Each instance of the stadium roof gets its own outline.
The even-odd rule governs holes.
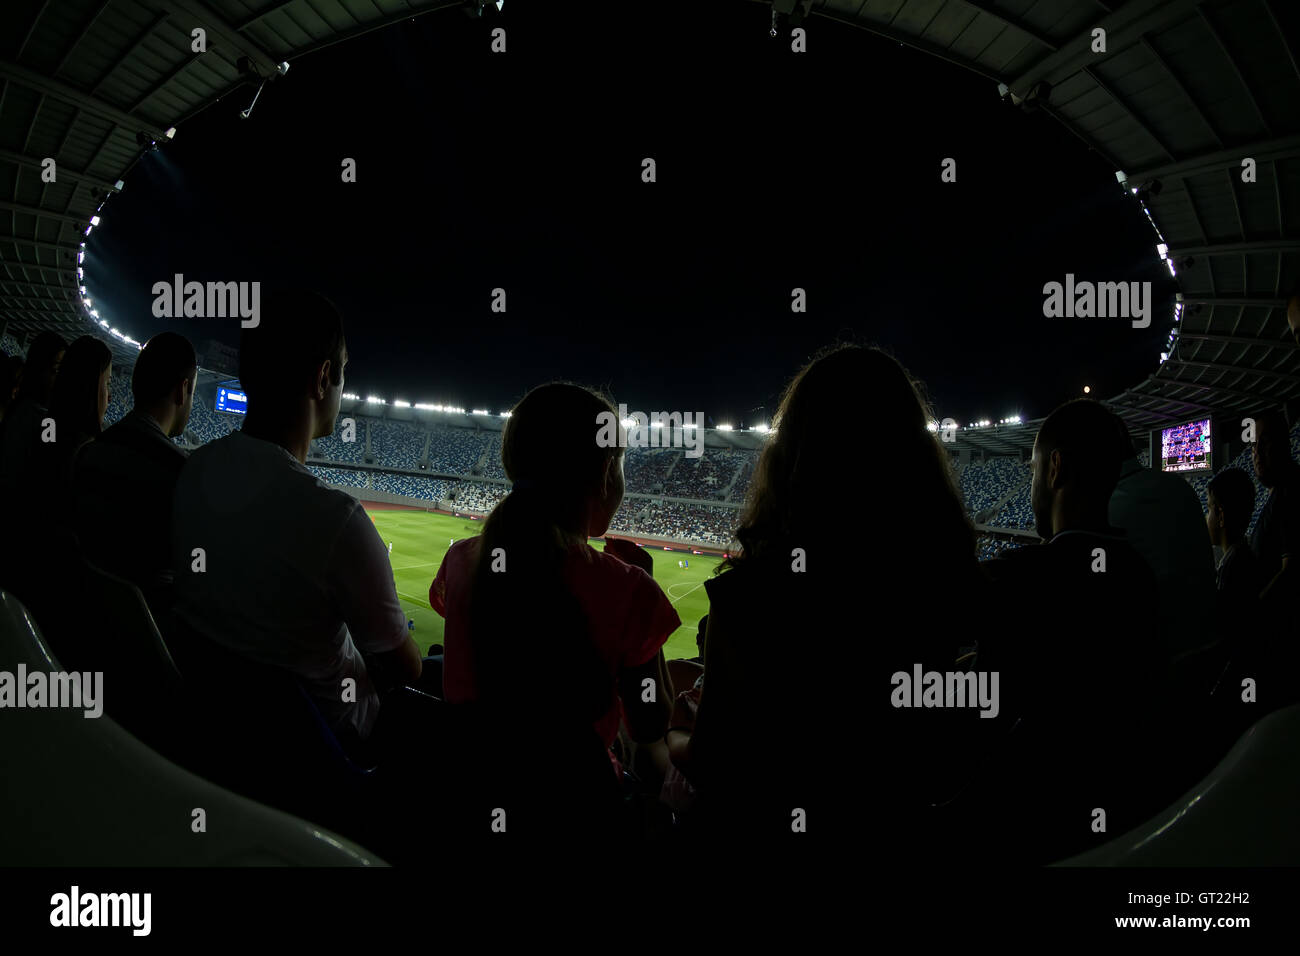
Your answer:
[[[1137,189],[1165,246],[1181,290],[1181,314],[1165,362],[1152,355],[1153,374],[1108,402],[1133,425],[1147,427],[1214,412],[1251,412],[1300,397],[1297,347],[1287,336],[1284,294],[1300,273],[1300,72],[1295,5],[1270,0],[879,0],[798,0],[803,8],[929,53],[1004,85],[1015,103],[1053,115]],[[1106,53],[1093,52],[1094,29],[1105,29]],[[1243,182],[1242,160],[1255,159],[1255,182]],[[796,0],[777,0],[778,9],[795,11]]]
[[[1249,413],[1300,396],[1297,349],[1287,338],[1282,292],[1300,275],[1300,85],[1294,6],[1277,0],[818,0],[774,0],[777,11],[838,20],[957,64],[1005,87],[1010,101],[1057,118],[1137,189],[1173,263],[1183,302],[1167,361],[1152,355],[1153,374],[1110,401],[1137,428],[1213,412]],[[0,317],[13,332],[55,327],[73,336],[93,329],[80,290],[78,254],[93,217],[151,145],[206,107],[242,87],[280,78],[280,64],[403,19],[462,4],[459,0],[170,0],[7,0],[0,8]],[[206,29],[207,52],[192,52],[191,30]],[[1242,182],[1242,159],[1256,160],[1255,182]],[[58,163],[55,182],[41,178],[46,157]],[[1105,29],[1106,52],[1092,52],[1096,28]],[[133,358],[134,347],[114,339],[119,354]]]

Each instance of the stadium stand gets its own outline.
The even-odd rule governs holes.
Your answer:
[[[664,483],[664,495],[706,500],[722,500],[741,462],[737,454],[731,449],[708,448],[697,458],[687,457],[684,452],[675,452],[682,456]]]
[[[242,420],[239,416],[216,413],[205,403],[196,398],[193,404],[190,420],[186,429],[190,446],[195,447],[220,438],[238,429],[241,425]]]
[[[666,449],[628,448],[624,460],[624,471],[626,488],[629,493],[652,494],[660,491],[668,474],[684,455],[680,450]]]
[[[452,487],[455,497],[453,508],[457,510],[485,514],[490,512],[508,491],[509,486],[476,482],[461,482]]]
[[[343,463],[362,464],[365,459],[367,420],[358,416],[354,419],[356,423],[355,440],[346,442],[342,440],[344,426],[342,418],[336,423],[335,434],[314,440],[313,449],[316,455],[328,461]]]
[[[972,461],[960,472],[960,487],[969,513],[975,515],[992,506],[1013,489],[1015,485],[1028,477],[1028,470],[1024,462],[1010,457],[996,457],[982,462]]]
[[[373,476],[372,487],[376,490],[434,502],[440,501],[446,498],[450,484],[444,480],[423,476],[377,472]]]
[[[492,439],[492,433],[438,424],[429,427],[432,436],[428,466],[430,471],[439,474],[458,476],[468,474],[482,456]]]
[[[739,510],[711,505],[649,500],[645,506],[623,521],[627,533],[652,535],[672,539],[726,547],[731,541],[732,532],[740,514]]]
[[[759,452],[755,450],[735,450],[741,461],[740,468],[728,495],[728,501],[744,501],[758,460]]]
[[[427,432],[417,426],[402,422],[371,420],[368,424],[370,440],[370,453],[374,461],[390,468],[412,470],[418,468],[428,436]]]
[[[1032,530],[1036,524],[1031,505],[1030,483],[1026,480],[1022,485],[1003,506],[995,517],[987,523],[992,526],[1015,529],[1025,529]]]
[[[131,388],[132,366],[113,365],[110,382],[110,399],[105,415],[103,426],[106,429],[126,415],[133,406],[133,398]]]
[[[483,477],[504,480],[508,477],[501,463],[501,438],[500,434],[494,434],[487,450],[486,463],[483,472]]]
[[[370,472],[350,469],[321,467],[310,463],[307,469],[328,484],[347,487],[365,488],[370,486]]]

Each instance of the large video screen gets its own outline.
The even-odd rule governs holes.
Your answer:
[[[1211,424],[1209,419],[1202,419],[1162,430],[1162,469],[1167,472],[1212,471],[1211,452]]]
[[[215,411],[220,412],[242,415],[246,413],[247,398],[238,381],[219,383],[216,394]]]

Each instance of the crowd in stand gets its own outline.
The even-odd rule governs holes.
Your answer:
[[[372,478],[372,487],[377,490],[423,500],[433,503],[442,502],[447,496],[450,483],[442,479],[416,475],[375,472]]]
[[[428,438],[426,430],[416,425],[403,422],[375,419],[369,421],[370,454],[377,461],[382,461],[386,466],[399,469],[414,470],[418,467]]]
[[[505,485],[482,482],[462,481],[454,486],[455,497],[452,506],[455,510],[487,515],[505,496],[509,487]]]
[[[613,536],[597,551],[625,499],[624,449],[594,441],[592,423],[614,410],[606,396],[571,384],[541,384],[515,405],[501,439],[506,485],[464,483],[456,491],[493,505],[480,535],[453,543],[429,587],[430,606],[446,620],[443,655],[424,658],[408,633],[386,548],[356,498],[326,486],[305,466],[313,441],[335,432],[348,361],[342,318],[323,296],[264,289],[260,324],[242,332],[239,369],[249,408],[241,428],[190,453],[173,442],[190,421],[197,373],[193,347],[174,332],[150,338],[132,372],[132,411],[105,430],[113,367],[102,341],[41,333],[22,363],[5,362],[0,397],[0,478],[11,536],[0,554],[0,583],[31,608],[65,667],[100,666],[131,731],[176,760],[238,790],[276,784],[267,795],[399,861],[421,861],[459,840],[491,840],[503,813],[519,838],[626,847],[629,840],[680,836],[694,852],[729,839],[763,846],[803,838],[834,849],[868,844],[883,860],[1051,862],[1090,848],[1147,820],[1194,784],[1262,713],[1300,700],[1296,553],[1300,545],[1300,474],[1282,409],[1259,413],[1250,462],[1266,498],[1250,533],[1259,494],[1245,470],[1226,467],[1207,485],[1207,515],[1187,481],[1142,466],[1123,423],[1097,401],[1066,402],[1041,422],[1030,463],[1029,505],[1041,543],[1004,549],[986,561],[946,454],[933,434],[922,388],[893,357],[877,349],[837,345],[801,368],[786,390],[741,510],[652,502],[640,507],[694,535],[704,514],[731,517],[737,546],[704,586],[710,606],[698,661],[668,663],[662,647],[681,622],[644,549]],[[122,633],[89,641],[65,610],[67,580],[91,580],[98,567],[139,587],[170,653],[184,692],[145,678]],[[821,655],[790,707],[773,695],[772,669],[797,639],[801,657]],[[379,767],[376,777],[338,776],[335,751],[311,764],[313,723],[287,719],[307,707],[328,729],[347,766]],[[1023,628],[989,618],[955,630],[935,608],[1015,606]],[[962,486],[985,509],[1007,464],[983,463]],[[871,443],[843,442],[839,411],[865,407],[876,428]],[[824,491],[845,473],[861,483],[853,500],[829,513]],[[1155,747],[1134,745],[1154,727],[1178,728]],[[875,467],[880,446],[894,450],[889,469]],[[946,697],[920,675],[948,676]],[[860,761],[877,771],[862,786]]]
[[[428,427],[432,435],[430,447],[429,470],[440,474],[457,475],[468,474],[477,464],[492,441],[488,433],[436,423]]]
[[[1027,477],[1026,463],[1010,457],[996,457],[981,461],[971,461],[960,471],[960,485],[967,508],[973,515],[995,504],[1001,496]]]
[[[371,486],[369,472],[355,469],[337,468],[314,465],[307,465],[308,471],[326,483],[337,486],[360,488],[366,488]]]
[[[697,505],[651,499],[630,515],[619,525],[619,529],[627,533],[660,537],[681,541],[725,547],[730,544],[739,512],[735,509],[706,505]]]

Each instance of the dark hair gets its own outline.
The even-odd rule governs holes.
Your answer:
[[[51,397],[46,381],[59,353],[65,352],[68,347],[63,337],[57,333],[50,331],[43,331],[34,338],[28,348],[19,398],[30,398],[42,405],[48,405]]]
[[[242,329],[239,352],[240,383],[248,395],[250,412],[260,405],[259,400],[272,404],[295,398],[312,384],[314,375],[324,361],[331,361],[331,384],[337,384],[340,380],[345,343],[342,318],[336,307],[324,296],[316,292],[267,286],[262,289],[257,326]]]
[[[910,556],[936,572],[975,569],[975,535],[953,477],[950,459],[929,427],[931,415],[921,388],[894,357],[877,348],[840,344],[822,351],[794,377],[781,400],[767,443],[760,456],[735,536],[740,547],[719,568],[767,560],[789,562],[791,550],[819,540],[849,560],[872,560],[868,541],[845,541],[856,534],[888,542],[892,552],[884,573],[907,566]],[[829,499],[835,482],[843,475],[857,483],[848,511],[834,511]],[[846,436],[846,415],[871,421],[871,442],[854,441]],[[851,557],[845,545],[862,546],[867,553]],[[873,509],[868,532],[866,509]]]
[[[136,406],[147,407],[164,398],[180,383],[194,378],[197,368],[195,351],[188,339],[176,333],[168,331],[152,336],[145,344],[139,355],[133,370],[131,385]]]
[[[0,358],[0,409],[7,407],[14,396],[14,389],[19,381],[19,376],[23,366],[23,361],[20,357],[3,354]]]
[[[1120,466],[1126,455],[1121,457],[1116,438],[1116,417],[1097,401],[1090,399],[1076,399],[1059,406],[1041,424],[1037,437],[1037,448],[1045,462],[1053,451],[1060,451],[1065,479],[1097,501],[1108,501],[1118,481]]]
[[[1207,495],[1213,495],[1217,503],[1224,512],[1226,528],[1230,537],[1236,537],[1245,531],[1248,526],[1254,510],[1256,491],[1254,483],[1248,474],[1240,468],[1226,468],[1214,476],[1207,485]]]
[[[1266,425],[1275,430],[1279,442],[1286,441],[1286,436],[1290,427],[1284,410],[1276,407],[1252,414],[1256,425],[1256,433],[1257,437],[1261,425]]]
[[[1113,448],[1111,452],[1121,464],[1131,458],[1137,457],[1138,451],[1130,433],[1126,422],[1117,414],[1110,412],[1115,431]]]
[[[99,413],[99,380],[104,371],[111,366],[112,354],[108,346],[100,340],[91,336],[81,336],[68,346],[50,397],[49,412],[61,433],[75,432],[95,437],[101,433],[102,423]]]
[[[501,459],[507,476],[517,485],[493,508],[480,535],[470,603],[471,644],[477,682],[483,702],[510,709],[537,698],[538,687],[558,689],[549,718],[589,725],[608,709],[615,689],[594,648],[585,612],[564,580],[569,556],[590,557],[586,548],[576,552],[570,545],[575,530],[585,538],[586,503],[599,492],[605,464],[622,453],[622,448],[597,445],[598,416],[617,414],[609,400],[596,392],[570,383],[551,383],[534,388],[513,409],[502,434]]]

